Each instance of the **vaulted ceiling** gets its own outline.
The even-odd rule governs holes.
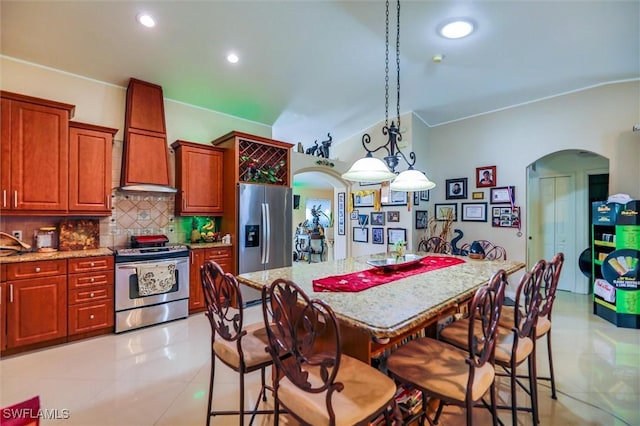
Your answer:
[[[385,3],[378,1],[21,1],[1,1],[1,54],[122,86],[132,77],[162,85],[165,97],[273,126],[273,136],[278,139],[306,144],[331,132],[335,142],[356,134],[384,118]],[[512,0],[508,1],[405,1],[401,2],[401,112],[412,111],[428,125],[435,125],[603,83],[640,78],[640,1],[537,1]],[[438,35],[436,29],[446,20],[456,17],[469,17],[478,25],[475,33],[461,40],[448,40]],[[392,1],[390,117],[395,115],[395,5]],[[158,25],[150,29],[139,26],[134,17],[143,11],[153,15]],[[241,58],[237,64],[230,64],[224,58],[232,50]],[[434,63],[433,55],[444,55],[442,62]]]

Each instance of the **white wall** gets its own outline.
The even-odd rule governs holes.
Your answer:
[[[424,150],[430,176],[438,185],[431,193],[431,202],[445,202],[444,183],[446,179],[465,177],[469,178],[468,192],[483,191],[487,202],[489,190],[475,189],[475,167],[497,165],[497,186],[516,185],[516,204],[523,208],[522,236],[517,235],[518,229],[492,228],[489,223],[456,222],[456,226],[465,232],[464,241],[485,238],[504,246],[512,259],[526,261],[526,204],[527,166],[538,159],[556,151],[575,149],[589,151],[602,155],[610,160],[610,193],[623,192],[640,199],[640,132],[632,133],[632,125],[638,122],[640,115],[640,81],[635,81],[602,86],[448,124],[430,128],[428,132],[428,147]],[[420,156],[425,155],[421,147]]]

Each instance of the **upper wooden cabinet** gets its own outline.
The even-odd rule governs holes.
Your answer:
[[[31,214],[35,211],[45,213],[66,213],[68,206],[68,167],[69,163],[68,142],[68,123],[75,106],[2,91],[1,141],[2,149],[2,213]]]
[[[288,143],[235,131],[233,131],[213,141],[213,145],[226,149],[225,154],[225,178],[231,178],[234,183],[253,183],[268,184],[291,187],[290,174],[290,151],[293,145]]]
[[[123,164],[121,178],[121,185],[126,187],[132,185],[147,184],[163,186],[170,186],[168,146],[167,147],[164,107],[162,87],[154,84],[131,78],[128,86],[125,119],[125,129],[123,153]]]
[[[178,191],[176,198],[176,215],[219,215],[223,213],[222,189],[223,169],[223,154],[224,150],[217,148],[180,140],[176,140],[172,145],[176,153],[176,184]]]
[[[113,136],[117,133],[116,129],[75,122],[71,122],[69,133],[69,212],[81,212],[110,215],[111,211],[112,156],[112,150]]]

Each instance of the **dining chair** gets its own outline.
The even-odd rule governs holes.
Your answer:
[[[232,274],[224,272],[220,265],[211,260],[207,260],[201,268],[201,279],[206,305],[206,312],[211,328],[211,362],[209,394],[206,425],[210,425],[212,415],[239,415],[238,424],[243,426],[244,420],[245,374],[260,370],[261,374],[261,387],[250,421],[251,425],[256,414],[271,414],[274,410],[257,410],[261,399],[266,402],[266,390],[272,388],[266,385],[265,376],[265,369],[272,364],[272,357],[266,350],[268,340],[264,325],[261,322],[245,326],[243,322],[243,306],[242,297],[237,280]],[[239,374],[239,410],[213,410],[213,395],[216,358]]]
[[[516,291],[515,306],[519,307],[509,321],[505,321],[505,316],[501,315],[498,329],[495,356],[495,364],[501,367],[509,377],[511,405],[497,407],[511,409],[513,426],[518,424],[517,417],[518,410],[531,411],[534,425],[538,423],[538,415],[535,349],[535,331],[541,299],[540,289],[546,264],[545,260],[540,260],[533,268],[522,276]],[[466,334],[469,327],[470,317],[465,317],[443,328],[440,333],[440,339],[467,351],[469,347]],[[517,384],[530,396],[531,407],[517,407]],[[518,380],[517,368],[526,361],[528,368],[528,388],[522,381]],[[480,335],[480,330],[476,328],[476,334]]]
[[[501,246],[494,245],[487,250],[485,251],[485,255],[484,259],[487,260],[507,260],[507,253],[505,248]]]
[[[385,374],[366,363],[341,353],[341,335],[338,321],[332,309],[325,303],[317,299],[311,300],[299,286],[289,280],[277,279],[262,289],[264,323],[273,325],[267,329],[269,344],[268,349],[273,359],[275,370],[274,394],[276,399],[274,424],[278,425],[280,404],[297,420],[308,425],[366,425],[371,420],[383,416],[390,425],[392,412],[397,413],[394,399],[396,388],[394,381]]]
[[[40,400],[39,396],[34,396],[34,397],[0,409],[0,424],[3,426],[39,426],[40,424],[39,412],[40,408]]]
[[[466,425],[471,426],[473,421],[472,408],[478,404],[490,409],[494,426],[498,424],[494,361],[499,318],[507,283],[505,270],[500,270],[493,275],[488,284],[481,287],[477,290],[471,302],[467,334],[467,344],[469,352],[443,341],[428,337],[424,337],[413,340],[401,346],[387,358],[387,367],[390,375],[400,382],[418,389],[422,392],[422,410],[420,414],[422,422],[426,419],[433,426],[442,412],[443,404],[454,404],[466,407]],[[427,413],[427,396],[441,400],[434,421]],[[485,402],[483,397],[488,391],[490,395],[490,405]]]
[[[441,237],[433,236],[425,240],[421,240],[418,246],[418,251],[430,252],[433,253],[448,254],[452,253],[451,244]]]

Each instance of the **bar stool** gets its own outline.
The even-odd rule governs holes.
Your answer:
[[[256,414],[271,414],[274,410],[257,410],[260,400],[266,401],[266,389],[272,389],[265,383],[265,369],[272,364],[272,357],[266,350],[268,340],[264,325],[260,323],[250,325],[245,327],[243,323],[243,307],[242,298],[238,283],[234,276],[224,272],[218,263],[208,259],[201,268],[201,278],[207,311],[206,312],[211,328],[211,364],[209,394],[206,425],[210,425],[211,417],[218,415],[239,415],[238,425],[244,425],[244,413],[245,375],[259,369],[261,373],[261,388],[250,421],[250,425]],[[212,410],[216,358],[235,371],[239,373],[240,388],[239,403],[239,410]]]

